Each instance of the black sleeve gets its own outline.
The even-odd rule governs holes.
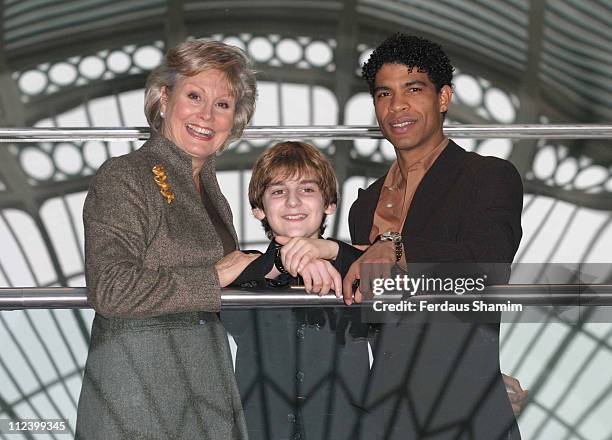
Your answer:
[[[351,243],[356,244],[362,244],[357,242],[356,231],[356,213],[357,209],[356,205],[358,204],[359,199],[356,199],[352,204],[349,210],[348,219],[349,227],[349,231],[351,239]]]
[[[363,245],[369,245],[369,230],[365,233],[367,223],[366,218],[373,219],[375,204],[373,208],[368,206],[368,195],[365,190],[360,189],[357,198],[350,207],[348,218],[350,235],[352,244]]]
[[[258,258],[251,262],[235,280],[230,285],[230,287],[241,288],[266,288],[266,282],[265,275],[269,273],[274,263],[274,254],[269,252],[269,249],[265,254],[261,254]]]
[[[353,262],[357,260],[364,252],[342,241],[336,240],[337,239],[327,238],[337,243],[339,247],[338,253],[333,265],[338,271],[343,278],[348,271]]]

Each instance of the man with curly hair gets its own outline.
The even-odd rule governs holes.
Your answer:
[[[360,301],[376,271],[371,263],[406,262],[408,269],[418,263],[461,263],[496,264],[508,269],[521,240],[522,182],[511,162],[467,152],[444,135],[442,124],[453,95],[452,87],[453,67],[440,46],[428,40],[399,33],[392,36],[377,47],[363,67],[363,74],[372,95],[377,120],[384,137],[393,144],[397,158],[384,176],[360,192],[349,213],[349,226],[353,244],[371,246],[351,267],[344,281],[343,292],[346,302]],[[441,314],[402,314],[395,322],[382,324],[376,338],[374,358],[361,432],[363,439],[516,439],[520,436],[499,368],[499,322],[463,322],[465,318],[447,313],[444,323],[434,322]],[[502,276],[488,273],[490,283],[507,282],[509,271],[505,270]],[[361,286],[353,295],[351,287],[356,279],[361,279]]]

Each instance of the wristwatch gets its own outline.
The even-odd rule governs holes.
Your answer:
[[[382,234],[377,237],[377,240],[384,241],[391,241],[394,245],[396,260],[397,262],[401,259],[403,252],[402,241],[402,237],[400,233],[396,232],[389,231]]]

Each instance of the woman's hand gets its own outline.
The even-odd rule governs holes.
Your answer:
[[[232,283],[242,272],[249,264],[260,256],[260,254],[252,253],[246,253],[236,250],[225,256],[215,264],[220,284],[221,287],[225,287]]]
[[[294,277],[301,273],[308,263],[317,259],[328,260],[332,260],[336,258],[338,253],[339,247],[337,243],[331,240],[306,238],[302,237],[288,238],[290,237],[277,236],[274,240],[282,246],[280,251],[282,263],[285,269]]]

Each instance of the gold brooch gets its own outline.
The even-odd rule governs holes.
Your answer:
[[[165,170],[163,166],[159,165],[155,165],[152,169],[152,173],[154,174],[154,179],[156,183],[160,188],[160,193],[166,198],[168,205],[174,200],[175,196],[170,190],[170,186],[167,182],[168,177]]]

